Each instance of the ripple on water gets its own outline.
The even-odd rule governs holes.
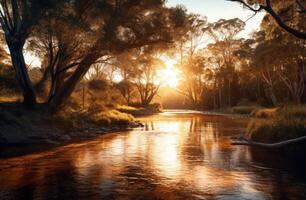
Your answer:
[[[278,166],[278,162],[272,156],[270,163],[262,162],[262,159],[258,160],[259,156],[246,147],[230,146],[230,136],[240,134],[245,129],[248,119],[222,116],[205,116],[198,113],[189,114],[173,112],[139,119],[145,124],[145,128],[140,128],[127,132],[109,134],[90,142],[70,145],[41,153],[15,158],[0,160],[0,199],[23,199],[75,199],[205,199],[306,199],[306,187],[305,178],[296,176],[291,168],[284,169]]]

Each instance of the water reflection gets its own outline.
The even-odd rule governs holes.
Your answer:
[[[179,114],[169,113],[165,115],[159,115],[141,119],[146,127],[129,132],[106,135],[94,141],[62,147],[48,152],[16,158],[0,160],[0,199],[268,199],[272,198],[297,199],[302,199],[306,197],[306,187],[304,178],[298,178],[285,171],[262,164],[253,159],[253,155],[247,147],[234,147],[230,145],[229,137],[244,131],[247,120],[227,117],[206,117],[196,113],[190,114]]]

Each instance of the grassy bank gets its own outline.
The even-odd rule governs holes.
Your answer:
[[[7,103],[5,104],[0,104],[0,143],[3,145],[17,144],[48,143],[62,143],[66,141],[76,140],[93,137],[103,133],[118,130],[125,129],[129,127],[133,127],[139,125],[135,121],[133,116],[129,114],[121,112],[113,108],[109,108],[102,105],[93,105],[90,109],[83,111],[63,110],[55,114],[51,114],[42,104],[35,110],[30,111],[24,109],[22,105],[17,103]]]
[[[251,105],[249,106],[238,106],[232,107],[230,111],[235,114],[239,114],[248,115],[260,109],[261,109],[261,107],[256,105]]]
[[[151,115],[154,114],[162,112],[162,108],[161,108],[160,104],[151,104],[145,107],[144,107],[140,105],[131,106],[121,105],[117,106],[117,110],[120,112],[125,113],[127,113],[136,117],[137,116]]]
[[[278,108],[262,109],[255,110],[252,114],[252,119],[249,124],[247,130],[247,136],[253,140],[253,141],[265,143],[274,143],[296,138],[306,135],[306,105],[292,105]],[[285,153],[293,157],[301,157],[301,156],[305,158],[306,154],[306,144],[290,146],[284,150]]]

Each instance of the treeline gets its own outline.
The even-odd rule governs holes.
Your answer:
[[[182,59],[176,65],[182,69],[184,80],[179,90],[188,100],[190,106],[194,108],[211,109],[220,109],[240,105],[248,105],[253,104],[265,106],[277,106],[290,103],[298,104],[306,102],[306,94],[305,90],[306,80],[306,70],[305,66],[306,48],[305,40],[300,39],[286,32],[274,22],[271,16],[266,15],[262,21],[260,30],[252,34],[250,38],[246,39],[240,37],[240,33],[245,29],[245,23],[238,18],[226,20],[222,19],[215,23],[207,23],[205,19],[200,20],[195,15],[192,25],[182,41],[177,45],[177,49],[181,52],[177,55]],[[305,15],[300,15],[296,16],[295,13],[289,11],[281,13],[287,17],[294,15],[290,23],[299,30],[305,30]],[[292,4],[279,4],[279,11]],[[205,44],[208,38],[212,41]]]
[[[199,109],[220,109],[238,105],[255,104],[267,106],[275,106],[287,103],[304,103],[306,99],[305,84],[306,80],[305,61],[305,40],[295,36],[275,22],[275,17],[265,16],[260,30],[248,38],[241,38],[241,33],[245,28],[245,23],[238,18],[226,20],[222,19],[214,23],[208,23],[205,17],[188,13],[184,7],[168,8],[163,0],[115,0],[50,0],[8,1],[1,1],[0,20],[2,31],[1,65],[0,74],[1,98],[10,91],[21,95],[25,106],[32,107],[39,103],[56,110],[67,104],[78,104],[84,107],[100,101],[107,103],[119,102],[121,104],[147,106],[154,100],[164,82],[158,78],[158,71],[165,68],[167,59],[177,60],[176,68],[182,71],[177,92],[186,97],[186,106]],[[273,6],[274,10],[296,30],[305,31],[305,15],[292,11],[292,2],[284,3],[277,1]],[[38,57],[42,66],[30,66],[25,63],[25,52],[30,52]],[[4,49],[6,44],[9,50],[9,55]]]

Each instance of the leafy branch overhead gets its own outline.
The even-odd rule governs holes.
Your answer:
[[[275,1],[271,2],[271,0],[260,0],[256,1],[246,0],[226,0],[229,1],[241,3],[244,7],[256,13],[263,11],[266,11],[275,21],[281,28],[298,38],[306,40],[305,23],[306,19],[305,16],[306,12],[305,5],[304,1],[295,0],[295,1],[291,0],[289,4],[285,9],[280,7],[283,5],[282,1]],[[291,24],[287,22],[289,21],[283,17],[288,11],[293,11],[294,15],[296,15],[299,17],[303,18],[304,24],[302,28],[298,28],[290,25]]]

